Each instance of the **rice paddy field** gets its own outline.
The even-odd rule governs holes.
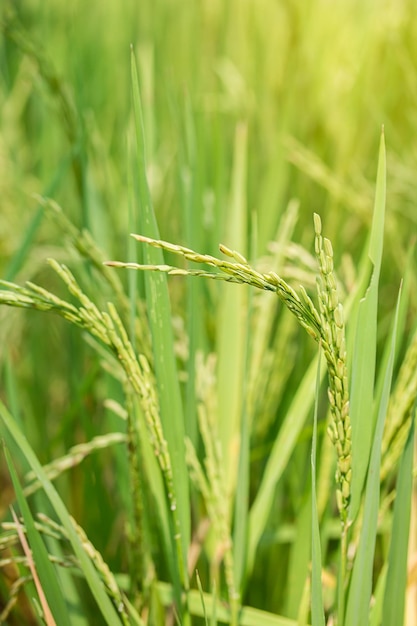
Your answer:
[[[0,623],[12,626],[51,625],[412,626],[417,626],[417,497],[414,423],[417,392],[416,272],[417,194],[417,4],[412,0],[168,0],[118,1],[2,0],[0,7],[0,589]]]

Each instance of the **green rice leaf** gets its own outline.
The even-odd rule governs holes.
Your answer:
[[[381,626],[382,622],[384,592],[385,588],[388,562],[386,561],[382,568],[373,594],[369,620],[369,626]]]
[[[248,289],[232,289],[226,284],[220,285],[220,304],[218,308],[218,340],[217,344],[218,362],[218,429],[223,451],[224,473],[226,478],[228,491],[233,491],[236,480],[238,461],[236,455],[239,449],[236,444],[240,437],[240,426],[243,400],[242,393],[243,377],[245,362]],[[247,211],[245,202],[246,192],[247,131],[246,126],[240,125],[236,131],[230,208],[227,226],[226,243],[232,249],[239,250],[244,256],[247,252]]]
[[[400,304],[401,288],[396,305],[395,319],[391,339],[391,350],[385,373],[375,432],[373,440],[368,474],[366,484],[362,530],[360,536],[358,548],[353,567],[351,582],[348,595],[346,613],[345,626],[354,626],[368,623],[371,594],[375,544],[377,532],[380,490],[379,478],[380,472],[381,446],[384,426],[391,386],[393,368],[395,357],[395,342]]]
[[[240,590],[245,571],[248,523],[249,477],[250,453],[249,455],[250,437],[249,418],[246,400],[247,395],[248,355],[250,331],[249,326],[249,303],[254,296],[245,289],[234,290],[222,285],[220,289],[224,291],[219,314],[220,343],[218,347],[219,355],[218,383],[219,395],[219,431],[224,451],[225,470],[228,474],[229,485],[235,488],[233,541],[234,571],[236,588]],[[236,127],[231,195],[231,208],[228,221],[227,243],[233,248],[241,251],[246,256],[247,242],[247,209],[246,205],[247,167],[247,125],[240,124]]]
[[[382,128],[380,143],[377,176],[375,201],[372,226],[369,253],[369,257],[375,267],[374,271],[376,275],[376,280],[378,280],[382,261],[383,240],[385,217],[386,191],[386,158],[385,145],[384,128]]]
[[[208,622],[205,605],[204,595],[202,586],[198,571],[196,571],[196,578],[198,590],[200,594],[201,601],[205,626],[208,626]]]
[[[372,436],[374,429],[373,408],[376,355],[378,288],[382,256],[383,235],[385,212],[386,180],[386,162],[384,134],[382,131],[380,145],[373,221],[369,251],[369,258],[373,266],[373,271],[368,289],[365,296],[360,302],[356,324],[351,380],[350,410],[352,430],[352,475],[350,519],[355,519],[359,509],[364,482],[370,457],[372,442]]]
[[[27,537],[32,553],[33,559],[43,592],[50,610],[58,624],[65,626],[70,624],[68,613],[68,609],[65,602],[63,592],[58,582],[57,574],[49,558],[47,550],[40,534],[36,527],[28,504],[26,500],[9,452],[5,447],[5,454],[7,463],[12,480],[16,496],[26,529]]]
[[[184,131],[184,140],[180,147],[180,170],[184,174],[180,177],[181,185],[181,195],[183,210],[181,218],[184,222],[185,239],[196,249],[201,249],[204,232],[203,222],[201,216],[203,210],[202,203],[203,190],[201,188],[201,181],[204,180],[203,165],[197,155],[196,119],[194,120],[190,101],[187,97],[185,102]],[[186,326],[189,343],[189,357],[186,364],[187,372],[185,399],[185,415],[186,433],[195,446],[198,442],[196,385],[196,357],[198,351],[206,351],[206,337],[205,318],[201,313],[201,307],[207,303],[204,297],[204,281],[187,281]],[[175,123],[181,125],[182,117],[178,112],[175,117]],[[197,267],[192,262],[189,267]]]
[[[0,429],[5,437],[10,436],[18,446],[23,456],[41,483],[45,493],[49,500],[56,514],[67,533],[68,537],[90,589],[96,601],[105,623],[111,626],[120,626],[120,620],[114,608],[105,591],[104,586],[83,546],[75,529],[68,511],[55,488],[45,475],[42,467],[25,437],[2,402],[0,402]]]
[[[383,605],[383,611],[382,626],[398,626],[403,624],[404,620],[405,594],[407,583],[407,562],[413,480],[413,454],[416,406],[415,404],[409,432],[401,460],[398,476],[396,497],[394,507],[391,541],[388,560],[388,567]]]
[[[178,566],[183,585],[188,588],[188,576],[185,564],[190,537],[189,492],[188,474],[185,461],[185,426],[177,372],[171,319],[171,311],[166,276],[157,272],[145,273],[146,300],[153,347],[155,371],[157,383],[161,418],[171,460],[175,494],[171,494],[175,499],[173,517],[178,516],[180,529],[174,529],[173,535],[180,535],[181,549]],[[141,211],[141,230],[144,235],[159,238],[159,233],[146,174],[146,161],[143,113],[135,57],[132,49],[131,58],[131,70],[137,146],[139,199]],[[144,245],[143,252],[144,262],[149,265],[163,264],[163,254],[160,250]]]
[[[294,539],[291,543],[289,549],[289,564],[287,577],[287,588],[284,614],[291,618],[297,618],[298,626],[303,626],[307,623],[307,618],[310,612],[310,576],[311,554],[311,530],[312,524],[311,513],[312,509],[310,483],[308,482],[306,486],[306,491],[296,513],[296,517],[294,525]]]

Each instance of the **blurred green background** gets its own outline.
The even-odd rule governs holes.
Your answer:
[[[289,200],[296,197],[300,202],[299,239],[304,240],[313,209],[321,213],[338,252],[356,250],[371,215],[377,148],[381,125],[385,125],[389,159],[389,216],[395,223],[392,245],[393,258],[401,255],[415,221],[413,205],[416,158],[415,137],[417,87],[415,1],[350,1],[334,3],[323,0],[300,2],[271,1],[183,2],[71,2],[2,2],[3,35],[1,45],[1,190],[2,194],[1,237],[2,260],[12,256],[35,209],[30,193],[45,193],[52,187],[54,196],[78,224],[88,224],[101,244],[118,253],[126,228],[126,145],[131,116],[129,45],[133,44],[139,57],[145,104],[152,185],[161,231],[185,239],[179,188],[185,149],[199,173],[193,210],[208,230],[222,227],[227,217],[234,132],[239,121],[248,124],[248,210],[258,216],[258,252],[264,251]],[[189,108],[193,126],[192,136],[185,147],[183,128]],[[216,226],[208,224],[213,210]],[[16,14],[24,31],[12,20]]]

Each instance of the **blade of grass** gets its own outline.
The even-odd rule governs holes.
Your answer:
[[[200,577],[197,570],[196,572],[196,578],[198,590],[200,594],[201,601],[203,614],[205,625],[206,626],[208,626],[208,622],[205,605],[204,595]]]
[[[412,490],[413,484],[413,455],[416,406],[415,404],[407,440],[401,460],[397,483],[397,491],[395,500],[391,536],[391,542],[388,560],[388,567],[383,605],[383,611],[382,626],[395,626],[402,625],[404,621],[405,595],[407,584],[407,558],[410,523]]]
[[[372,445],[372,434],[374,429],[373,408],[376,354],[378,287],[382,256],[386,187],[386,162],[384,132],[382,131],[380,144],[373,220],[369,250],[369,258],[374,267],[367,293],[360,303],[356,325],[354,352],[351,379],[351,397],[350,402],[352,434],[352,467],[351,502],[349,516],[351,520],[355,519],[358,512]]]
[[[203,237],[203,221],[201,217],[203,211],[202,202],[203,191],[201,187],[203,176],[201,160],[197,156],[197,146],[196,131],[190,99],[186,97],[184,123],[184,145],[180,151],[181,165],[181,192],[186,240],[192,244],[197,249],[201,249]],[[206,350],[205,319],[201,312],[201,308],[207,304],[203,299],[203,285],[201,281],[187,281],[187,288],[186,319],[189,342],[189,356],[187,364],[187,376],[185,398],[185,413],[186,433],[196,447],[198,439],[196,388],[196,356],[198,351]],[[195,269],[197,264],[189,263],[190,267]],[[180,116],[176,115],[176,121],[181,122]]]
[[[61,625],[69,625],[68,610],[64,600],[63,591],[59,584],[55,569],[50,560],[44,543],[35,525],[29,506],[25,497],[8,449],[5,446],[4,450],[9,471],[13,484],[16,496],[26,529],[28,541],[29,541],[36,570],[40,580],[40,585],[41,589],[45,595],[48,608]],[[40,595],[41,605],[43,603]]]
[[[145,274],[146,299],[153,346],[155,371],[157,381],[161,418],[171,460],[176,503],[177,513],[180,528],[174,529],[174,536],[180,535],[181,550],[178,566],[182,584],[187,589],[189,584],[186,566],[186,558],[190,539],[189,496],[189,484],[185,458],[185,426],[176,365],[171,319],[171,312],[166,277],[156,272]],[[135,56],[132,48],[131,55],[131,70],[137,146],[139,198],[141,211],[141,229],[144,234],[151,237],[158,237],[159,234],[146,175],[146,161],[143,114]],[[163,253],[146,245],[143,249],[144,262],[149,265],[163,263]]]
[[[228,285],[220,285],[220,303],[218,315],[218,339],[217,343],[218,363],[217,375],[218,381],[218,429],[223,451],[224,472],[228,493],[233,493],[235,488],[240,440],[240,427],[242,408],[242,391],[246,341],[245,336],[247,313],[247,289],[230,289]],[[231,205],[227,225],[227,245],[233,249],[239,250],[245,256],[247,252],[246,196],[247,126],[242,124],[236,128],[231,193]]]
[[[398,297],[392,334],[390,355],[385,372],[384,379],[375,432],[372,444],[372,448],[368,474],[366,484],[363,519],[363,523],[358,548],[353,567],[350,587],[348,594],[346,611],[345,626],[354,626],[368,623],[370,602],[372,589],[372,580],[374,561],[374,555],[378,518],[380,490],[379,480],[382,438],[390,391],[395,354],[395,348],[401,293],[401,288]]]
[[[136,353],[136,334],[135,329],[136,325],[138,285],[142,278],[139,273],[137,276],[132,273],[128,277],[129,313],[129,338],[133,348]],[[129,165],[133,162],[132,155],[132,149],[131,142],[128,142],[128,178],[127,182],[128,190],[128,214],[129,232],[135,231],[139,221],[135,213],[134,193],[133,172],[133,168]],[[137,247],[131,237],[128,237],[127,246],[127,251],[129,262],[137,262]]]
[[[4,435],[10,435],[19,447],[21,453],[38,479],[42,484],[43,489],[58,517],[67,532],[69,540],[77,557],[89,587],[96,601],[105,623],[111,626],[120,626],[120,620],[114,607],[105,592],[104,587],[89,557],[86,553],[74,526],[68,511],[55,488],[45,475],[43,469],[31,447],[2,402],[0,402],[1,429]]]
[[[63,591],[59,585],[55,569],[49,558],[47,550],[39,532],[36,528],[29,506],[25,497],[8,449],[5,446],[4,450],[8,468],[11,476],[17,500],[24,522],[26,530],[28,542],[30,545],[35,571],[39,578],[39,584],[35,583],[38,590],[39,598],[41,604],[45,615],[51,613],[52,623],[54,623],[52,615],[58,620],[59,624],[69,625],[68,610],[63,595]],[[18,522],[16,515],[13,510],[14,522]],[[44,594],[45,602],[43,601],[42,594]]]
[[[238,458],[236,464],[237,472],[234,505],[233,550],[235,584],[239,594],[244,585],[244,578],[246,567],[248,528],[248,522],[250,471],[250,413],[248,405],[248,383],[250,362],[251,340],[251,318],[253,311],[253,291],[250,290],[249,294],[244,294],[240,302],[240,312],[245,318],[240,337],[242,344],[239,348],[243,358],[239,369],[242,376],[240,390],[241,400],[240,422],[235,433],[239,438]],[[236,132],[235,147],[236,160],[235,171],[235,213],[241,212],[247,207],[243,198],[245,194],[247,159],[247,125],[239,127]],[[237,216],[231,223],[239,222],[239,230],[233,237],[233,245],[245,246],[247,224],[245,215]],[[251,249],[252,257],[257,257],[254,253],[256,242],[256,222],[254,218]],[[242,153],[242,157],[238,158],[238,153]]]
[[[16,526],[16,531],[22,547],[22,549],[27,559],[29,569],[31,573],[34,585],[38,594],[38,598],[32,597],[32,600],[38,613],[41,614],[45,622],[46,626],[57,626],[46,599],[46,597],[36,569],[34,560],[33,559],[33,555],[28,543],[22,526],[15,512],[12,507],[11,511],[14,522]]]
[[[248,359],[246,359],[244,381],[242,391],[242,395],[244,399],[242,410],[240,433],[240,440],[238,466],[235,496],[234,509],[233,546],[234,566],[234,571],[236,588],[240,591],[244,586],[244,579],[246,568],[248,529],[249,492],[250,480],[250,439],[249,412],[247,404],[248,388],[246,383],[248,368]],[[250,321],[250,312],[252,300],[252,292],[249,295],[249,313],[246,332],[247,341],[246,350],[248,356],[250,331],[249,327]]]
[[[369,626],[381,626],[382,622],[383,608],[383,603],[387,572],[388,566],[387,560],[382,567],[381,571],[379,575],[378,580],[373,593],[371,611],[370,609]]]
[[[409,310],[410,299],[411,281],[414,274],[414,267],[415,245],[412,245],[408,251],[407,260],[402,282],[402,295],[397,328],[397,337],[401,340],[397,340],[397,346],[396,359],[398,358],[398,354],[402,346],[401,338],[406,337],[407,331],[407,326]],[[386,341],[380,360],[382,364],[381,371],[385,371],[386,362],[389,357],[389,343]],[[375,397],[377,402],[379,401],[381,393],[381,388],[383,381],[380,372],[376,384]],[[384,437],[388,434],[385,431]]]
[[[307,482],[306,489],[306,493],[303,493],[302,501],[296,510],[294,528],[294,539],[290,545],[289,563],[286,578],[285,608],[283,612],[290,618],[298,618],[298,622],[305,623],[305,612],[309,613],[309,604],[310,592],[306,595],[306,584],[309,585],[309,568],[311,557],[311,512],[312,508],[310,486]]]

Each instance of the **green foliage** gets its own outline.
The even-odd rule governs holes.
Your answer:
[[[413,593],[406,570],[413,557],[415,528],[414,418],[417,392],[417,360],[415,252],[410,235],[415,229],[415,157],[413,143],[415,28],[412,3],[338,3],[310,0],[297,6],[286,0],[179,2],[48,3],[3,1],[0,8],[0,154],[2,210],[0,214],[0,433],[6,447],[0,463],[0,621],[12,624],[46,623],[173,624],[291,625],[300,624],[402,624]],[[386,128],[380,140],[376,186],[374,182],[379,126]]]

